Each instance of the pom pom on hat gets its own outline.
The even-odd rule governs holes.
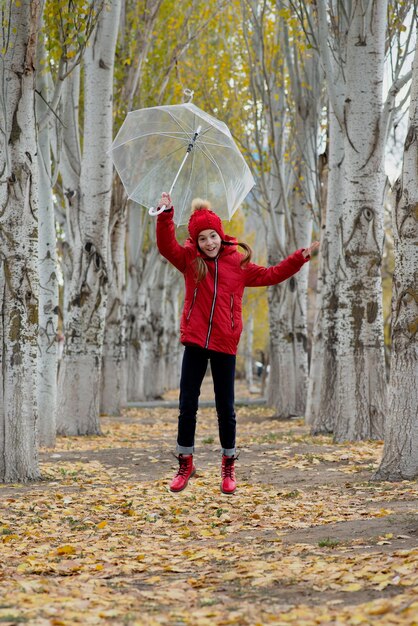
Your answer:
[[[192,202],[192,206],[193,212],[189,220],[188,229],[191,238],[196,242],[201,231],[209,229],[216,231],[223,241],[226,237],[222,226],[222,222],[219,216],[211,210],[211,205],[209,201],[196,198]]]

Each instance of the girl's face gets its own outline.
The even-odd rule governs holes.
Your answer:
[[[198,245],[201,251],[205,254],[210,258],[215,258],[218,254],[220,250],[222,241],[221,238],[217,232],[211,229],[207,229],[200,232],[198,236]]]

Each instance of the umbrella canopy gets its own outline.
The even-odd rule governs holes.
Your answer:
[[[153,107],[129,112],[111,147],[112,159],[129,198],[150,209],[155,205],[163,191],[170,191],[175,209],[174,220],[177,225],[186,224],[190,215],[192,198],[199,197],[210,200],[214,211],[223,219],[230,219],[255,183],[251,173],[227,126],[191,103]]]

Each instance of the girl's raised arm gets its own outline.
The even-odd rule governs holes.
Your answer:
[[[173,220],[174,212],[169,194],[163,193],[159,203],[160,207],[164,205],[168,208],[158,215],[156,231],[157,239],[157,245],[160,253],[181,272],[184,272],[186,268],[186,252],[183,246],[179,244],[175,236],[175,228]]]
[[[308,261],[310,257],[303,254],[305,250],[301,249],[292,254],[275,266],[265,267],[250,263],[245,268],[245,286],[253,287],[262,286],[270,286],[281,282],[289,278],[300,270],[304,263]]]

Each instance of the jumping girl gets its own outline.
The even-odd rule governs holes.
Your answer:
[[[257,287],[275,285],[294,275],[310,258],[311,253],[320,246],[316,241],[309,248],[298,250],[277,265],[267,268],[251,263],[251,248],[224,233],[221,219],[212,211],[208,200],[195,199],[192,203],[193,211],[188,224],[189,237],[183,246],[176,241],[171,198],[163,192],[159,205],[168,207],[157,217],[157,243],[160,253],[183,274],[185,282],[185,298],[180,327],[181,342],[185,347],[181,371],[177,447],[179,468],[170,485],[170,490],[174,492],[182,491],[196,471],[193,461],[197,409],[201,386],[209,360],[213,380],[220,441],[222,448],[221,491],[226,494],[233,494],[236,488],[235,468],[236,452],[236,419],[234,405],[234,387],[236,355],[242,328],[242,300],[245,287]],[[243,255],[237,250],[238,245],[245,251]]]

